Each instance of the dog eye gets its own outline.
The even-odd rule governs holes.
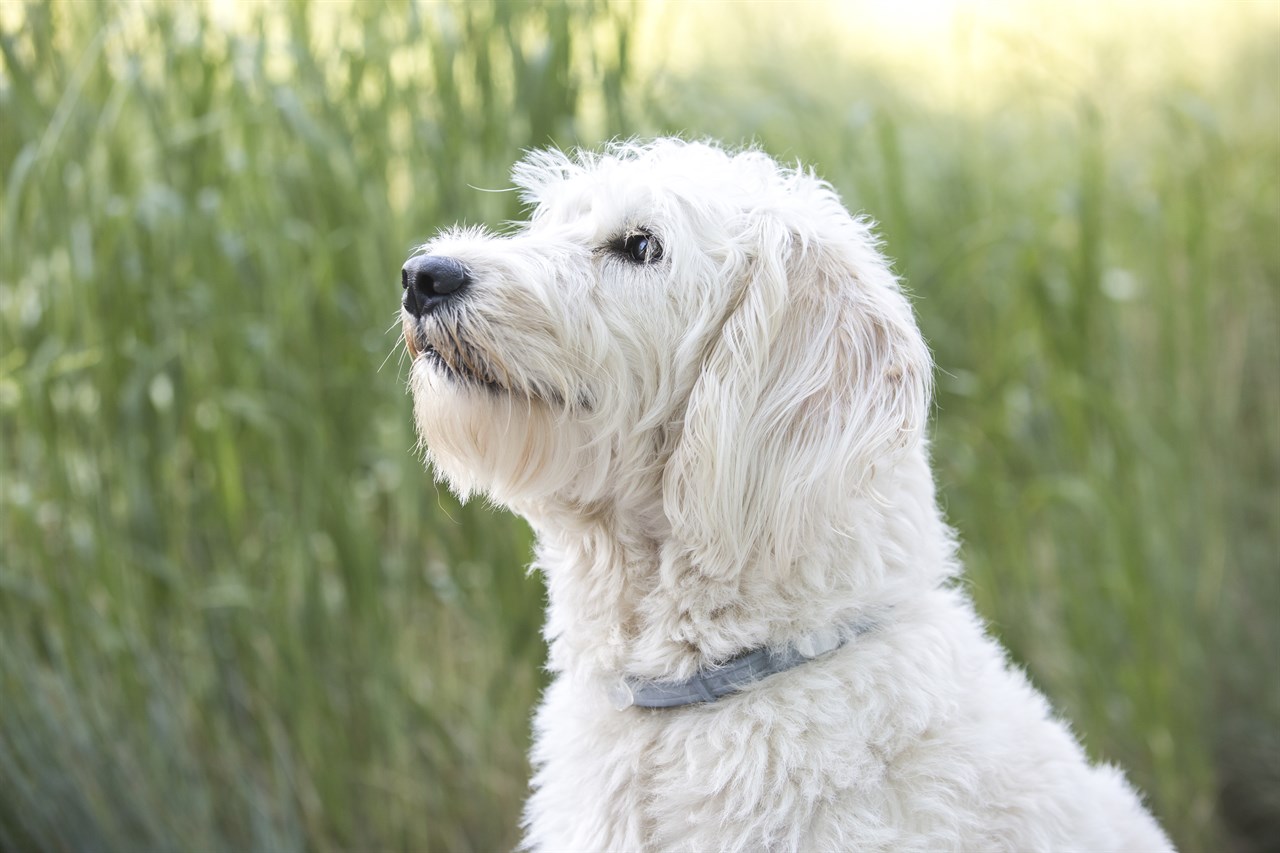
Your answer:
[[[657,239],[645,232],[637,232],[626,236],[620,246],[621,250],[631,262],[641,265],[653,263],[661,259],[662,253],[661,245]]]

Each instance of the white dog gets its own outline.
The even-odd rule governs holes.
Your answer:
[[[546,634],[554,678],[537,713],[533,788],[524,819],[526,848],[545,851],[752,850],[1160,851],[1172,845],[1117,769],[1091,766],[1070,732],[989,636],[960,588],[953,536],[937,509],[924,432],[930,389],[931,359],[911,312],[866,223],[850,216],[831,187],[807,171],[786,169],[761,153],[665,139],[647,144],[617,144],[602,154],[536,152],[514,168],[533,216],[509,236],[456,228],[431,241],[404,266],[403,318],[418,428],[435,471],[463,498],[479,491],[527,518],[537,533],[536,563],[550,588]]]

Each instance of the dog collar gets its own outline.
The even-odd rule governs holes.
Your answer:
[[[622,676],[609,689],[609,697],[616,709],[620,711],[633,706],[647,708],[668,708],[712,702],[743,689],[767,677],[790,669],[834,651],[855,637],[874,628],[873,622],[859,622],[848,625],[846,630],[832,627],[817,631],[781,648],[760,648],[748,651],[719,665],[702,670],[687,680],[678,682],[649,681]]]

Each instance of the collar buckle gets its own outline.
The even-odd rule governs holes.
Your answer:
[[[607,692],[610,701],[615,710],[623,711],[635,704],[635,697],[633,689],[625,677],[620,677],[608,686]]]

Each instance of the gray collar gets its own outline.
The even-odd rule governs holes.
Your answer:
[[[620,677],[609,689],[609,696],[615,708],[621,710],[634,706],[646,708],[667,708],[713,702],[725,696],[739,691],[764,678],[790,669],[834,651],[855,637],[872,629],[876,624],[869,620],[823,629],[781,648],[765,647],[747,651],[719,665],[702,670],[687,680],[679,682],[647,681],[629,677]]]

